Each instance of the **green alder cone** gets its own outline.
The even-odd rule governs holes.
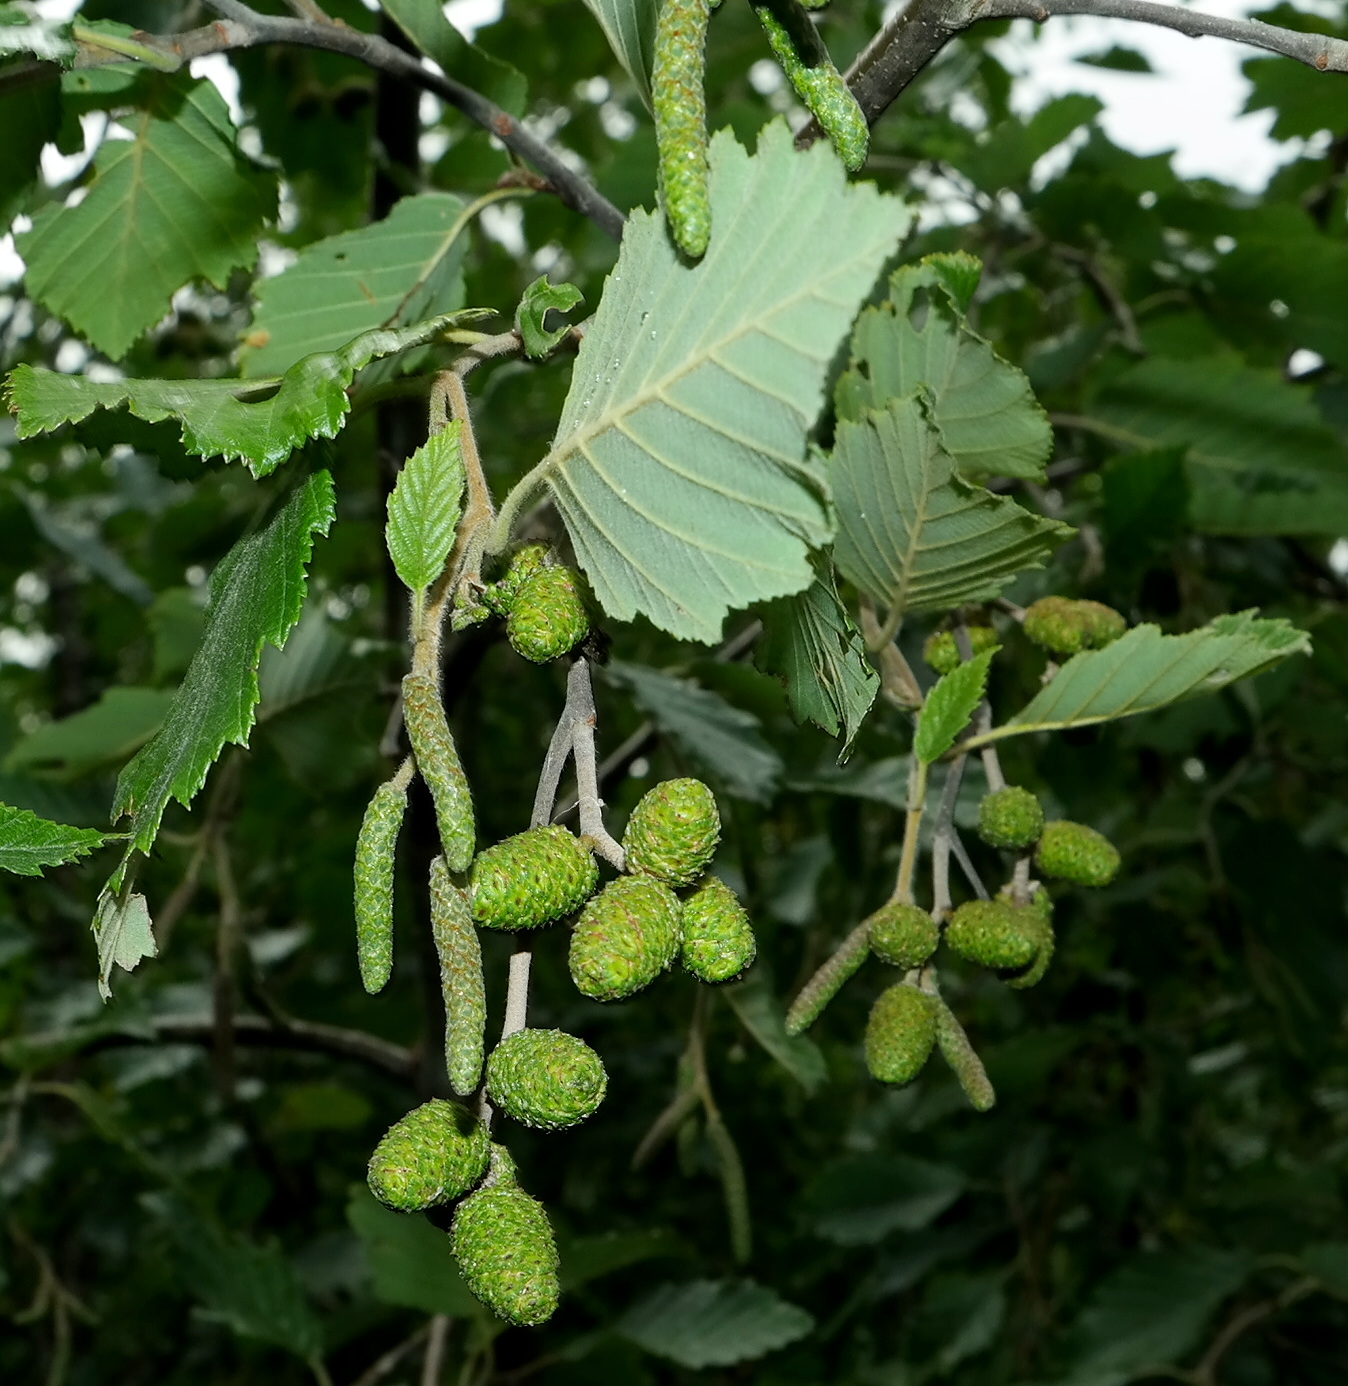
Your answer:
[[[911,903],[893,903],[883,906],[868,918],[868,940],[871,951],[883,962],[906,970],[924,965],[936,951],[940,935],[939,928],[928,912]]]
[[[957,907],[946,926],[945,936],[948,946],[960,957],[997,971],[1019,970],[1032,962],[1036,952],[1036,937],[1025,916],[1013,906],[1003,902],[974,900]]]
[[[1126,622],[1121,614],[1101,603],[1050,596],[1035,602],[1026,610],[1023,629],[1027,637],[1050,653],[1062,657],[1071,656],[1083,650],[1102,648],[1121,636],[1126,629]]]
[[[485,1126],[462,1105],[434,1098],[401,1118],[382,1138],[369,1161],[368,1184],[375,1197],[391,1209],[408,1212],[418,1211],[456,1199],[477,1184],[488,1167],[490,1140]]]
[[[720,816],[713,793],[702,781],[692,778],[678,778],[659,783],[644,795],[633,811],[624,834],[623,843],[628,870],[648,875],[675,887],[688,886],[700,876],[713,857],[720,837]]]
[[[466,893],[453,884],[442,856],[432,862],[430,877],[430,897],[432,932],[439,963],[445,1018],[445,1067],[453,1092],[465,1097],[477,1089],[485,1050],[486,998],[480,944]]]
[[[1027,967],[1011,974],[1004,974],[1004,980],[1012,989],[1026,989],[1037,984],[1045,976],[1054,954],[1056,939],[1052,923],[1053,906],[1049,892],[1040,884],[1033,882],[1030,901],[1024,905],[1015,905],[1010,885],[999,890],[998,899],[1019,910],[1027,930],[1035,940],[1036,948],[1035,956]]]
[[[756,942],[749,916],[735,893],[716,877],[708,877],[682,904],[682,939],[680,959],[685,970],[706,983],[719,984],[736,980],[746,972],[756,958]]]
[[[542,927],[576,911],[593,892],[598,881],[598,867],[586,846],[565,827],[554,825],[533,828],[506,839],[479,854],[471,866],[470,889],[473,917],[485,927],[514,931]]]
[[[924,661],[937,673],[943,675],[955,669],[963,661],[952,630],[936,631],[926,639],[923,650]],[[999,644],[997,633],[990,625],[974,625],[966,627],[972,655],[976,655]]]
[[[432,679],[423,675],[409,674],[403,679],[404,721],[418,769],[432,796],[443,853],[450,871],[464,871],[472,860],[475,843],[475,821],[470,789],[445,717],[438,690]]]
[[[670,888],[659,881],[643,876],[626,876],[613,880],[585,906],[571,937],[568,963],[573,981],[583,995],[599,1001],[621,1000],[642,990],[671,965],[679,949],[681,928],[680,903]]]
[[[979,805],[977,832],[983,842],[994,848],[1018,851],[1032,846],[1039,838],[1045,822],[1042,807],[1034,794],[1019,786],[1006,786],[984,796]]]
[[[519,1188],[500,1184],[474,1192],[456,1209],[451,1228],[451,1246],[463,1278],[471,1292],[497,1316],[516,1326],[537,1326],[547,1321],[555,1311],[559,1300],[558,1257],[552,1230],[542,1204]]]
[[[706,35],[709,17],[709,0],[661,0],[657,21],[652,70],[652,94],[659,158],[659,174],[666,214],[675,243],[691,258],[700,258],[708,248],[711,226],[704,75]]]
[[[387,781],[377,789],[366,810],[357,839],[354,864],[354,907],[359,968],[363,986],[370,995],[380,992],[391,975],[393,947],[393,899],[396,844],[406,806],[406,791]]]
[[[1102,887],[1114,881],[1122,860],[1117,850],[1104,835],[1085,825],[1065,820],[1046,823],[1035,852],[1035,864],[1045,875],[1088,887]]]
[[[507,618],[507,636],[513,650],[533,663],[546,663],[568,653],[589,634],[590,621],[573,572],[564,566],[539,567],[521,582],[512,599]]]
[[[543,567],[548,557],[549,549],[544,543],[525,544],[512,555],[502,576],[498,581],[485,588],[482,594],[482,603],[499,616],[508,615],[519,587],[526,578]]]
[[[1077,601],[1078,617],[1084,627],[1087,649],[1100,649],[1112,643],[1123,635],[1128,627],[1123,615],[1107,605],[1090,600]]]
[[[576,1125],[592,1115],[604,1098],[607,1084],[606,1070],[598,1054],[584,1041],[558,1030],[524,1029],[504,1038],[491,1055],[487,1064],[487,1091],[493,1103],[521,1125],[553,1131]]]
[[[881,994],[872,1006],[865,1032],[864,1049],[868,1070],[878,1081],[898,1085],[910,1083],[917,1077],[931,1055],[937,1039],[937,998],[905,983],[898,983]]]

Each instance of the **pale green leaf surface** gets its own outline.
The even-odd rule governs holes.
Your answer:
[[[254,265],[261,222],[276,212],[276,176],[256,168],[239,152],[225,102],[213,83],[179,76],[154,82],[146,106],[123,119],[135,138],[105,141],[96,157],[94,177],[83,200],[71,207],[54,204],[35,217],[32,229],[17,240],[27,267],[26,292],[110,357],[120,359],[138,336],[167,313],[172,295],[186,282],[201,277],[223,290],[233,269]]]
[[[821,407],[827,366],[849,321],[909,221],[904,206],[868,185],[848,185],[836,156],[823,143],[798,154],[783,122],[767,126],[752,157],[724,130],[711,145],[711,199],[714,229],[710,250],[696,266],[681,260],[659,216],[637,211],[629,222],[618,260],[579,353],[553,449],[522,485],[515,504],[545,482],[568,528],[577,557],[605,611],[620,621],[642,614],[676,636],[712,643],[728,610],[802,590],[814,578],[808,551],[832,537],[820,476],[805,460],[807,432]]]
[[[751,1280],[697,1280],[686,1284],[664,1284],[632,1308],[618,1322],[616,1331],[647,1351],[694,1370],[756,1359],[802,1338],[815,1327],[811,1314],[779,1297],[774,1291]]]
[[[282,645],[299,616],[314,533],[326,533],[336,511],[331,475],[321,470],[302,483],[265,527],[239,540],[213,573],[205,634],[159,732],[118,777],[113,816],[132,815],[131,846],[144,852],[151,850],[164,809],[172,797],[187,806],[200,788],[211,765],[227,742],[246,744],[259,694],[257,668],[264,644]]]
[[[843,1247],[875,1244],[895,1230],[914,1231],[931,1224],[964,1193],[968,1181],[959,1169],[900,1154],[877,1154],[843,1157],[830,1162],[805,1188],[801,1206],[816,1234]]]
[[[62,864],[86,855],[104,843],[109,835],[92,829],[83,829],[49,821],[25,809],[0,803],[0,870],[27,876],[40,876],[44,867]]]
[[[615,54],[632,79],[648,110],[652,110],[651,74],[653,63],[658,0],[584,0],[587,6],[601,26]]]
[[[545,357],[554,349],[570,329],[569,323],[553,328],[546,327],[548,312],[566,312],[583,301],[583,294],[571,283],[551,284],[544,275],[527,285],[515,314],[515,329],[520,334],[527,356],[534,359]]]
[[[3,761],[6,769],[30,769],[74,777],[128,757],[157,731],[175,694],[170,690],[133,687],[116,687],[106,690],[94,704],[70,716],[43,725],[15,744]]]
[[[783,1069],[799,1082],[807,1094],[813,1093],[828,1077],[823,1055],[816,1043],[805,1035],[789,1036],[785,1030],[785,1008],[774,994],[764,967],[761,963],[745,981],[723,988],[721,992],[751,1036]]]
[[[452,78],[483,94],[512,115],[523,115],[527,94],[527,83],[524,75],[511,65],[494,57],[466,39],[446,18],[442,0],[381,0],[381,6],[416,44]]]
[[[412,591],[425,591],[440,575],[454,543],[455,531],[460,518],[464,473],[457,420],[452,422],[413,454],[401,471],[387,505],[386,543],[393,565],[403,583]]]
[[[449,1237],[420,1216],[397,1213],[380,1205],[363,1185],[353,1186],[347,1206],[347,1219],[363,1245],[376,1297],[385,1303],[458,1318],[482,1318],[486,1312],[464,1284],[455,1262]]]
[[[462,307],[464,290],[462,270],[466,225],[464,200],[438,191],[402,198],[383,221],[321,240],[302,248],[293,266],[257,285],[255,312],[239,353],[239,373],[250,378],[279,375],[308,354],[333,351],[372,328],[408,326]]]
[[[1050,552],[1075,531],[1062,523],[1031,514],[1013,501],[962,480],[919,395],[889,401],[887,408],[839,425],[829,468],[838,523],[835,558],[841,572],[863,591],[899,611],[941,610],[995,596],[1023,569],[1041,567]]]
[[[100,895],[92,926],[99,959],[98,991],[105,1002],[111,998],[111,974],[114,964],[130,973],[144,958],[157,956],[157,946],[153,935],[151,918],[145,896],[138,893],[124,894],[108,886]]]
[[[982,652],[941,677],[929,692],[919,715],[914,735],[913,750],[918,759],[929,764],[937,760],[949,750],[956,738],[968,723],[984,696],[989,666],[999,646]]]

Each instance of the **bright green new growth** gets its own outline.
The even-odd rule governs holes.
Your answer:
[[[473,917],[486,927],[507,930],[528,930],[549,924],[577,910],[595,889],[599,871],[589,850],[565,827],[554,825],[533,828],[511,837],[480,853],[471,866],[470,881]]]
[[[998,971],[1017,970],[1031,964],[1036,952],[1036,938],[1021,910],[1003,902],[974,900],[961,905],[952,914],[945,931],[946,942],[954,952],[965,959]]]
[[[362,984],[368,993],[375,994],[383,988],[391,975],[393,943],[393,897],[396,842],[406,807],[406,792],[391,781],[379,786],[367,807],[357,839],[354,866],[354,905],[358,958]]]
[[[479,940],[466,893],[453,884],[442,856],[433,860],[430,875],[430,901],[432,932],[439,962],[445,1018],[445,1063],[452,1090],[463,1097],[476,1091],[483,1061],[486,1014],[485,985]]]
[[[979,805],[977,830],[980,838],[989,846],[1004,850],[1022,850],[1034,845],[1043,830],[1044,816],[1042,807],[1034,794],[1019,786],[1005,786],[984,796]]]
[[[1017,909],[1027,932],[1035,939],[1036,955],[1027,967],[1003,978],[1012,989],[1026,989],[1037,984],[1046,974],[1055,950],[1056,939],[1052,924],[1053,905],[1048,890],[1036,882],[1035,888],[1028,902],[1023,905],[1015,905],[1011,886],[1005,886],[998,892],[998,900],[1006,903]]]
[[[567,654],[589,633],[590,621],[573,572],[563,566],[543,566],[521,580],[511,599],[507,619],[507,635],[512,648],[523,657],[535,663],[545,663]]]
[[[716,877],[708,877],[682,904],[682,941],[680,959],[684,969],[704,982],[715,984],[736,980],[751,966],[756,955],[756,941],[748,915],[734,891]]]
[[[1025,611],[1024,628],[1026,636],[1041,647],[1058,656],[1071,656],[1083,650],[1100,649],[1110,644],[1124,634],[1127,623],[1119,613],[1101,603],[1050,596],[1036,601]]]
[[[487,1170],[490,1142],[486,1127],[462,1105],[434,1098],[401,1118],[382,1138],[370,1159],[367,1179],[373,1195],[391,1209],[408,1212],[419,1211],[457,1198],[473,1187]]]
[[[680,903],[668,886],[647,876],[623,876],[609,883],[584,909],[571,936],[568,966],[574,983],[583,995],[599,1001],[620,1000],[641,991],[673,963],[680,944]]]
[[[703,256],[709,243],[711,214],[708,184],[708,146],[704,84],[705,44],[709,13],[708,0],[661,0],[657,22],[652,71],[652,96],[658,146],[660,179],[666,213],[675,242],[687,255],[695,259]]]
[[[549,551],[547,545],[540,543],[522,545],[511,557],[501,578],[482,591],[482,601],[491,611],[501,616],[507,616],[521,582],[545,564]]]
[[[926,963],[935,952],[939,942],[939,928],[928,912],[911,903],[891,903],[881,907],[867,919],[869,948],[882,962],[905,969],[919,967]]]
[[[554,1131],[576,1125],[590,1117],[604,1099],[607,1083],[606,1071],[598,1054],[584,1041],[558,1030],[524,1029],[504,1038],[487,1061],[487,1090],[492,1101],[511,1118],[526,1126]]]
[[[1088,826],[1065,820],[1046,823],[1035,853],[1035,864],[1046,875],[1087,887],[1100,887],[1109,884],[1117,875],[1121,860],[1117,849],[1101,834]]]
[[[858,171],[866,161],[869,142],[869,127],[858,103],[835,66],[815,26],[797,0],[763,0],[753,6],[777,60],[800,100],[810,110],[849,171]]]
[[[647,792],[637,804],[627,824],[623,842],[628,870],[647,874],[675,887],[687,886],[699,877],[713,856],[720,836],[720,816],[713,793],[702,781],[692,778],[680,778],[662,782]]]
[[[559,1298],[558,1257],[552,1231],[543,1205],[517,1187],[500,1184],[475,1192],[456,1209],[451,1230],[451,1247],[465,1282],[474,1295],[503,1320],[516,1325],[535,1326],[546,1322],[555,1311]]]
[[[953,631],[939,630],[930,635],[924,644],[923,659],[937,674],[944,675],[959,665],[962,659]],[[967,627],[972,655],[977,655],[999,644],[997,633],[991,626],[976,625]]]
[[[881,994],[872,1007],[866,1027],[864,1045],[868,1070],[878,1081],[899,1085],[911,1082],[918,1076],[931,1054],[937,1039],[937,998],[905,983],[898,983]]]
[[[435,682],[425,675],[409,674],[403,680],[404,722],[420,774],[430,790],[435,808],[440,839],[447,865],[454,872],[464,871],[472,860],[475,843],[475,822],[470,789],[448,726]]]

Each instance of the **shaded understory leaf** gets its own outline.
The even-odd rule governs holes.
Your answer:
[[[652,109],[651,72],[653,64],[655,34],[658,5],[657,0],[585,0],[586,4],[600,24],[617,58],[632,79],[648,110]]]
[[[803,1035],[791,1036],[786,1032],[784,1007],[772,991],[764,966],[760,964],[746,981],[724,988],[722,993],[743,1025],[764,1050],[809,1093],[813,1093],[828,1077],[823,1054],[813,1040]]]
[[[628,1311],[617,1324],[618,1332],[649,1352],[695,1370],[755,1359],[804,1337],[814,1326],[814,1318],[806,1311],[780,1298],[775,1292],[750,1280],[700,1280],[681,1285],[665,1284]]]
[[[96,703],[68,717],[45,724],[15,744],[3,762],[6,769],[31,769],[73,778],[104,765],[123,760],[148,740],[161,724],[174,693],[170,690],[135,687],[117,687],[106,690]]]
[[[0,870],[28,876],[40,876],[44,867],[61,864],[86,855],[108,840],[109,835],[92,829],[83,829],[49,821],[27,810],[0,803]]]
[[[968,1181],[959,1169],[907,1156],[880,1155],[846,1156],[831,1162],[809,1183],[802,1196],[802,1207],[816,1234],[843,1247],[877,1243],[894,1230],[914,1231],[933,1222],[963,1194]]]

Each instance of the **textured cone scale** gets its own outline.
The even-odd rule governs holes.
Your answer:
[[[475,822],[470,790],[446,721],[436,686],[429,677],[410,673],[403,681],[404,722],[420,774],[431,792],[443,851],[447,864],[452,871],[464,871],[472,859],[475,842]]]
[[[907,1084],[918,1076],[931,1054],[937,1039],[937,998],[901,982],[883,992],[874,1003],[866,1027],[864,1044],[867,1067],[873,1077],[882,1082],[894,1084]]]
[[[580,993],[597,1001],[621,1000],[640,991],[671,965],[678,951],[680,939],[680,903],[668,886],[648,877],[626,876],[613,881],[586,905],[573,931],[569,953],[570,974]]]
[[[589,634],[590,624],[574,573],[564,567],[542,567],[527,576],[520,584],[512,599],[507,619],[507,636],[513,650],[533,663],[545,663],[568,653]]]
[[[1014,906],[998,901],[972,901],[959,906],[952,915],[946,927],[945,936],[948,946],[961,957],[998,971],[1021,969],[1031,963],[1036,953],[1036,938],[1025,917]]]
[[[445,1018],[445,1060],[451,1088],[461,1096],[467,1096],[477,1089],[483,1061],[486,1002],[480,945],[466,894],[452,883],[443,858],[436,858],[431,865],[430,890],[432,932],[439,962]]]
[[[1029,899],[1024,905],[1016,904],[1012,886],[1008,884],[998,892],[997,900],[1016,909],[1026,931],[1035,940],[1036,950],[1034,957],[1026,967],[1001,974],[1008,986],[1014,989],[1025,989],[1035,985],[1045,976],[1054,954],[1056,939],[1052,923],[1053,905],[1048,890],[1037,882],[1031,882]]]
[[[598,869],[591,854],[579,839],[560,825],[533,828],[509,838],[480,853],[471,866],[470,885],[473,917],[486,927],[507,930],[524,930],[545,926],[577,910],[594,890],[598,880]]]
[[[528,544],[519,549],[511,558],[502,577],[483,591],[482,601],[491,611],[501,616],[508,615],[519,587],[525,579],[544,565],[548,554],[547,546],[542,544]]]
[[[434,1099],[408,1113],[391,1127],[376,1147],[368,1166],[368,1182],[373,1195],[388,1207],[401,1211],[417,1211],[455,1199],[473,1187],[487,1170],[490,1142],[487,1130],[473,1114],[457,1103]]]
[[[559,1298],[558,1257],[551,1227],[542,1204],[516,1187],[497,1185],[474,1193],[456,1209],[451,1230],[451,1247],[465,1282],[474,1295],[503,1320],[516,1325],[535,1326],[546,1322],[555,1311]]]
[[[1123,635],[1127,628],[1126,620],[1120,613],[1104,604],[1088,600],[1076,602],[1078,618],[1084,627],[1086,648],[1095,649],[1103,648]]]
[[[884,906],[868,918],[868,940],[871,951],[883,962],[905,969],[919,967],[926,963],[935,952],[939,942],[939,928],[926,911],[913,904],[895,903]]]
[[[1099,887],[1109,884],[1116,876],[1120,866],[1119,852],[1104,836],[1088,826],[1065,820],[1058,820],[1046,824],[1035,852],[1035,864],[1045,875],[1089,887]]]
[[[1044,814],[1037,798],[1029,791],[1017,786],[1006,786],[984,796],[979,805],[977,830],[979,836],[987,845],[1004,850],[1022,850],[1033,845],[1039,837],[1044,825]]]
[[[560,1031],[525,1029],[504,1038],[491,1055],[487,1064],[487,1088],[491,1101],[519,1124],[542,1129],[563,1129],[583,1122],[598,1108],[606,1092],[607,1075],[599,1055],[583,1040]]]
[[[923,652],[924,661],[936,672],[943,675],[950,672],[962,662],[960,653],[953,632],[947,630],[933,633],[925,642]],[[972,655],[976,655],[998,644],[997,634],[992,627],[983,625],[967,626]]]
[[[358,836],[354,862],[354,907],[359,967],[363,986],[371,994],[378,993],[387,982],[391,972],[393,943],[393,897],[396,842],[406,807],[406,793],[392,782],[386,782],[377,789],[365,813]]]
[[[704,75],[706,35],[710,9],[709,0],[661,0],[658,10],[652,69],[652,100],[658,144],[660,182],[665,211],[675,243],[691,258],[702,257],[708,246],[711,226]]]
[[[680,957],[684,969],[704,982],[715,984],[736,980],[751,966],[756,955],[756,942],[748,915],[734,892],[716,877],[708,877],[682,904],[682,941]]]
[[[720,816],[713,793],[702,781],[692,778],[679,778],[661,782],[645,794],[632,812],[623,838],[628,870],[653,876],[671,886],[682,887],[696,881],[711,860],[720,837]]]
[[[1057,656],[1070,656],[1087,647],[1086,625],[1077,609],[1078,603],[1063,597],[1051,596],[1036,601],[1026,610],[1023,627],[1026,636],[1042,648]]]

